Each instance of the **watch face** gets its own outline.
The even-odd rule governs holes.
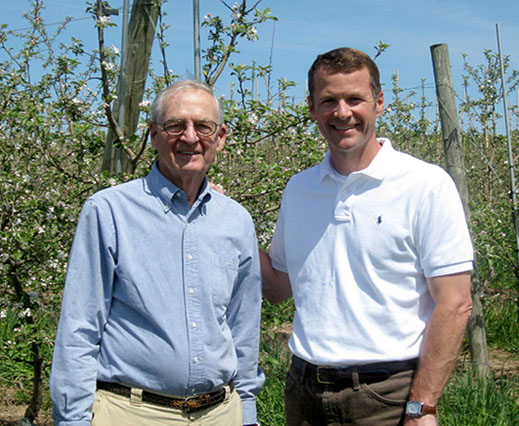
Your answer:
[[[421,402],[413,401],[408,401],[406,407],[406,414],[409,415],[420,415],[422,410],[422,404]]]

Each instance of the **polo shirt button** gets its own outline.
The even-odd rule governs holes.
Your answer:
[[[190,254],[188,254],[187,259],[189,260],[193,260],[193,256]]]
[[[195,364],[199,362],[199,358],[198,357],[194,357],[193,360],[193,361]]]

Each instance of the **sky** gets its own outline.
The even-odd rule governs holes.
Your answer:
[[[268,21],[258,26],[259,40],[252,42],[242,39],[238,47],[240,53],[233,56],[230,62],[269,65],[272,57],[273,81],[283,77],[298,84],[287,93],[298,101],[304,98],[307,71],[317,54],[342,46],[355,47],[373,56],[379,41],[391,45],[377,60],[387,101],[391,99],[392,76],[398,73],[400,86],[406,94],[409,90],[421,91],[422,80],[425,79],[426,96],[433,99],[435,94],[430,45],[448,43],[455,90],[462,94],[463,54],[467,55],[468,62],[474,66],[484,64],[484,50],[498,51],[496,25],[499,23],[503,53],[510,56],[511,69],[519,70],[519,1],[515,0],[384,0],[262,0],[258,7],[262,9],[269,7],[278,21]],[[168,64],[174,73],[183,78],[193,77],[193,11],[192,0],[169,0],[163,8],[168,13],[164,20],[171,27],[166,31]],[[65,37],[72,35],[83,40],[87,47],[94,48],[98,42],[93,20],[85,13],[86,3],[82,0],[44,0],[45,9],[43,16],[45,23],[61,22],[68,14],[73,18]],[[21,15],[29,9],[29,0],[3,1],[0,10],[0,23],[11,29],[28,28]],[[200,19],[207,14],[220,15],[226,23],[229,19],[229,11],[220,0],[200,0]],[[110,19],[119,26],[107,33],[107,45],[121,46],[121,14]],[[229,96],[231,78],[228,71],[218,81],[215,87],[217,93]],[[153,59],[158,72],[161,68],[156,44]],[[207,32],[202,29],[201,48],[208,47]],[[110,6],[122,9],[123,0],[110,0]],[[508,103],[518,104],[515,95]],[[260,95],[267,90],[259,86]],[[258,0],[248,0],[250,6]],[[227,4],[232,5],[235,1],[227,0]],[[0,61],[4,54],[0,51]]]

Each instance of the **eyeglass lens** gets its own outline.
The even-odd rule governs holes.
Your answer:
[[[194,121],[193,125],[195,132],[201,135],[207,136],[213,134],[218,127],[215,122],[204,120],[199,121]],[[188,125],[186,121],[182,120],[177,120],[173,121],[169,121],[163,124],[163,128],[165,132],[171,135],[178,135],[183,133],[186,129]]]

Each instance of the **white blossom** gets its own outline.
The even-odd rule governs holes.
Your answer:
[[[20,318],[27,317],[31,317],[32,313],[30,308],[26,308],[26,309],[18,314],[18,315]]]
[[[100,26],[104,26],[110,22],[110,20],[109,16],[102,16],[98,18],[97,23]]]
[[[104,68],[109,71],[115,68],[115,65],[116,64],[104,61],[102,63],[103,68]]]

